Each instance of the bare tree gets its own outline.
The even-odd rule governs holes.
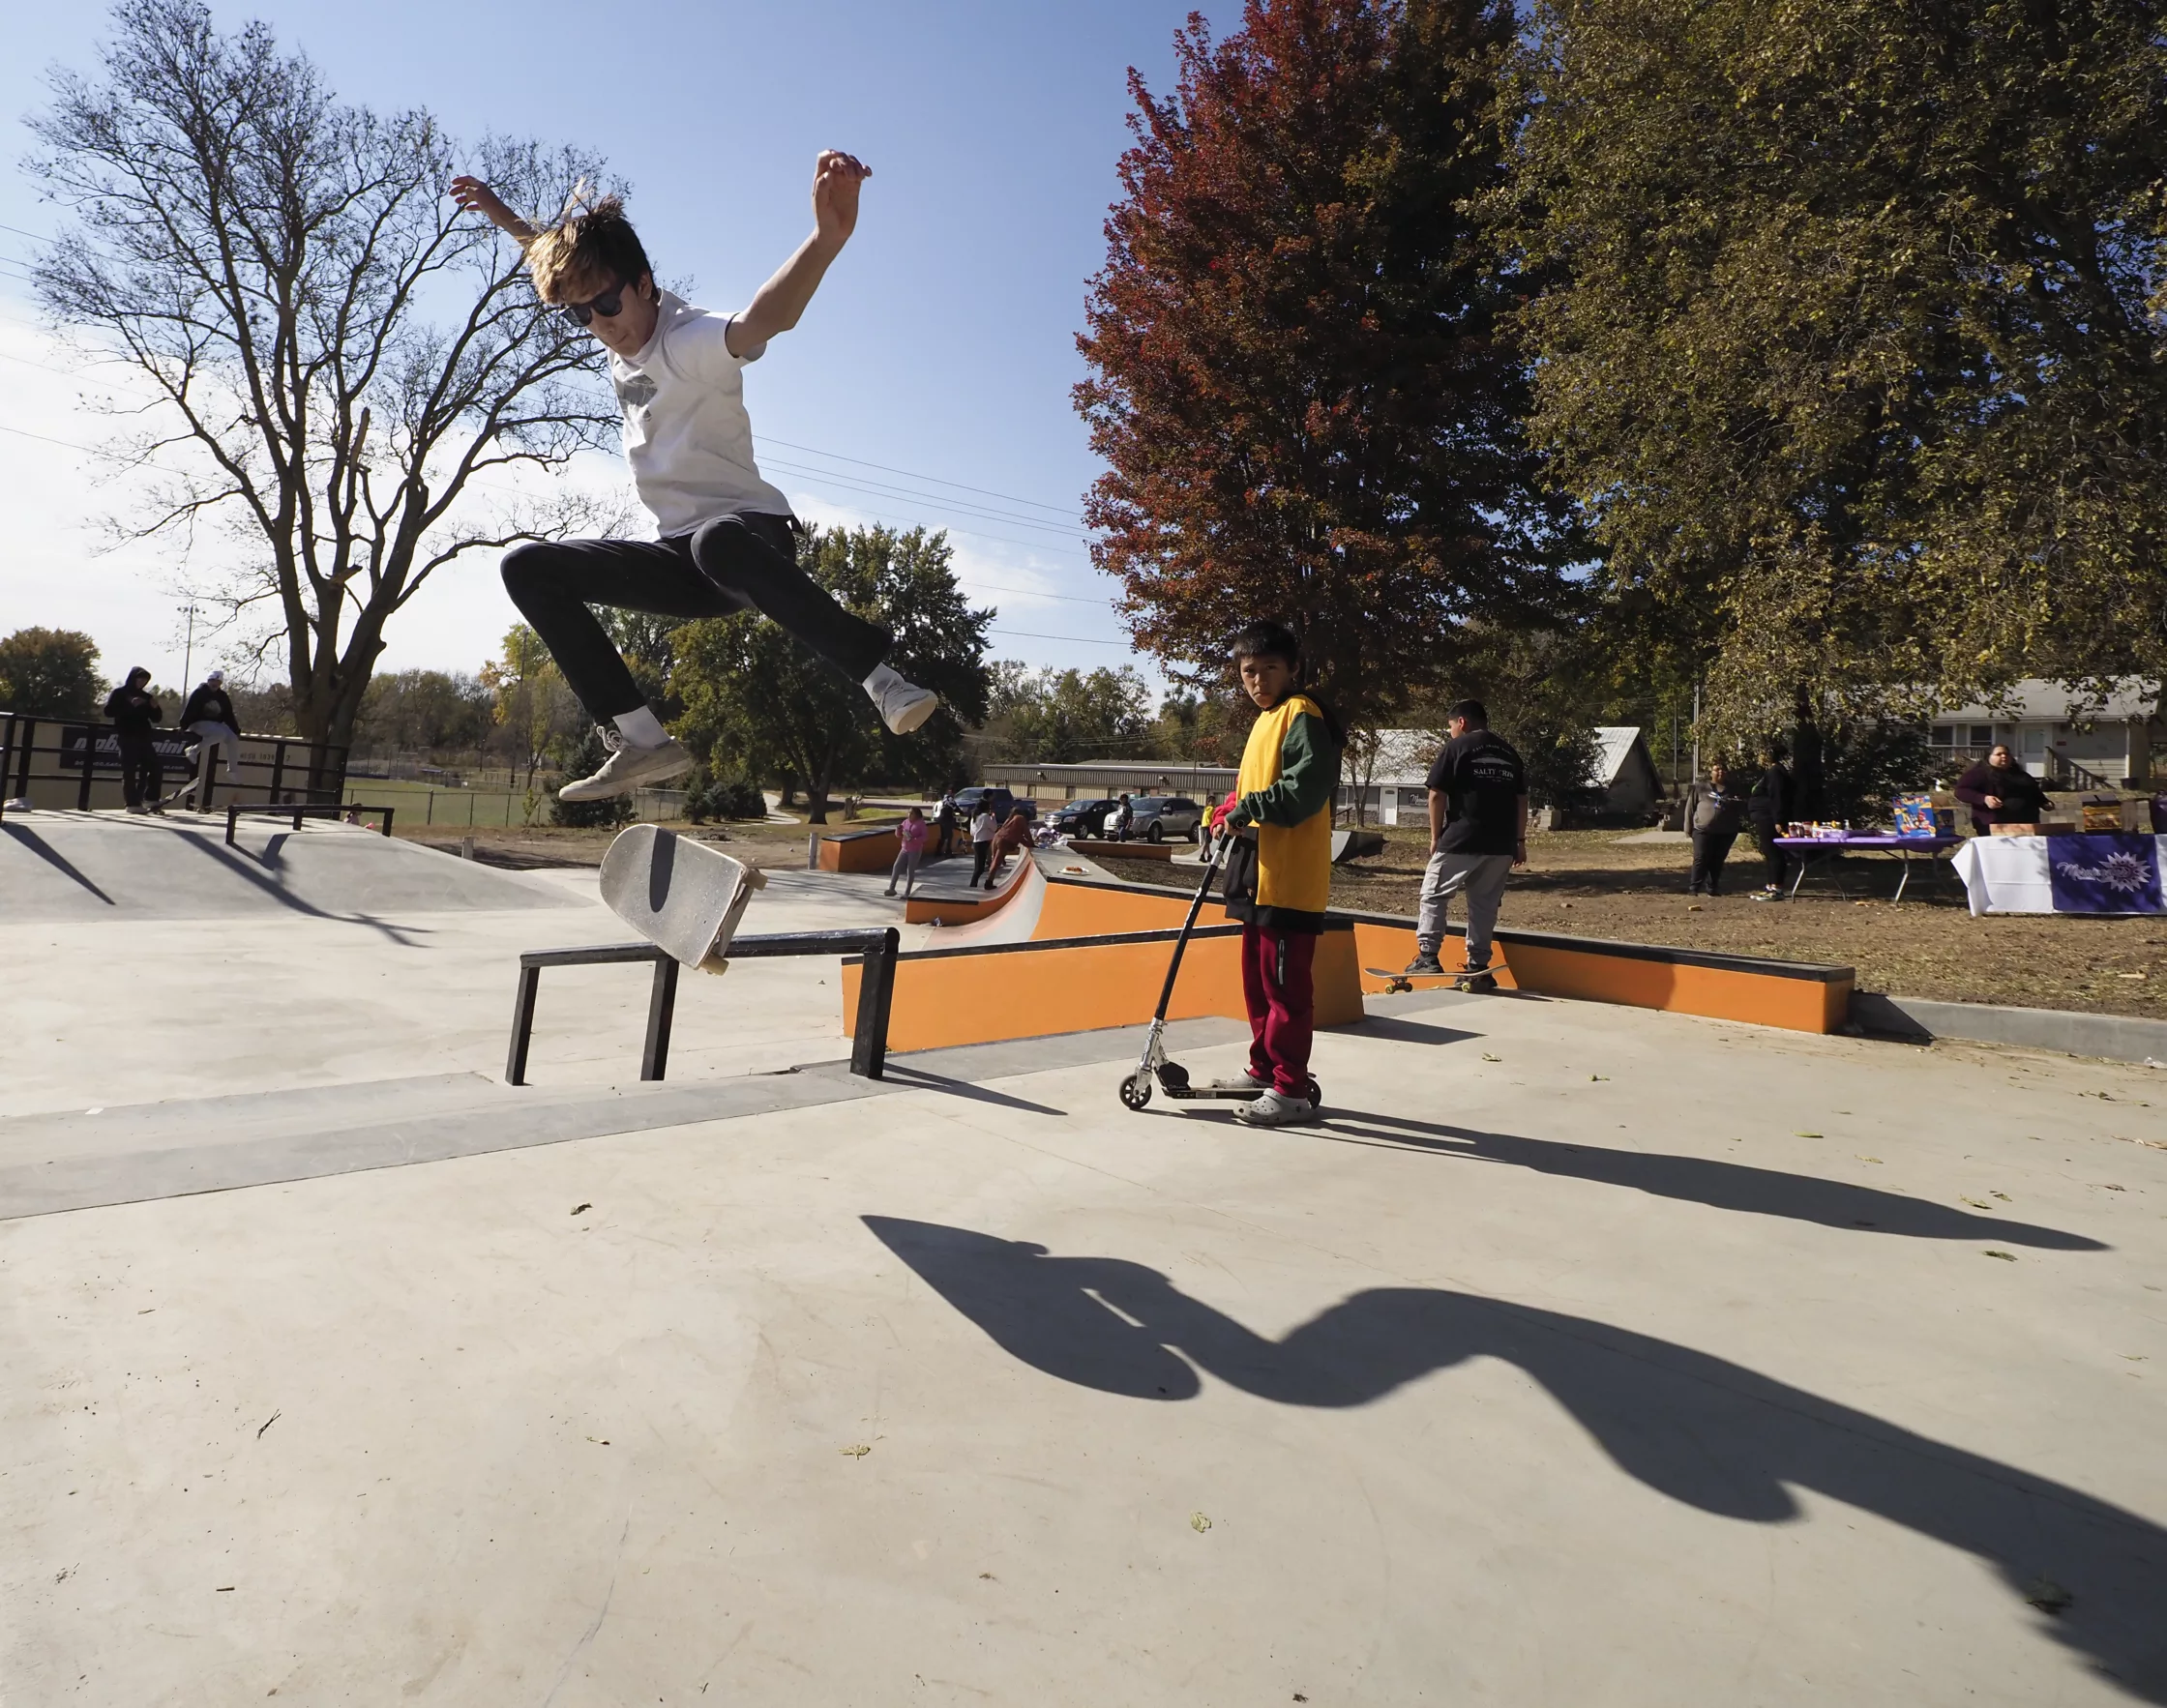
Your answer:
[[[43,306],[66,333],[122,358],[150,377],[159,399],[121,453],[163,473],[153,509],[124,524],[136,538],[223,520],[246,543],[227,598],[236,619],[263,610],[264,651],[283,645],[299,734],[346,742],[391,619],[441,566],[468,550],[570,531],[582,518],[577,497],[498,504],[468,495],[492,473],[525,465],[560,471],[579,448],[603,443],[615,421],[592,341],[536,301],[512,250],[483,221],[460,216],[443,191],[455,170],[477,170],[513,201],[548,215],[599,165],[572,151],[496,137],[462,153],[422,110],[385,116],[336,101],[305,55],[283,52],[260,22],[222,37],[198,0],[124,0],[97,78],[55,73],[52,107],[29,121],[45,151],[27,164],[75,222],[37,263]]]

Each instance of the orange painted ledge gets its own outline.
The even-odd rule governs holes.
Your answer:
[[[817,869],[831,872],[886,871],[891,868],[900,850],[897,831],[892,827],[821,836],[817,849]]]
[[[1177,929],[1159,929],[1127,934],[908,952],[898,957],[888,1045],[900,1052],[1119,1027],[1148,1022],[1158,998]],[[1191,937],[1169,1010],[1169,1018],[1219,1016],[1247,1017],[1240,974],[1238,924],[1201,927]],[[1353,929],[1329,927],[1319,943],[1315,968],[1317,1024],[1349,1024],[1363,1016]],[[844,960],[842,1001],[846,1035],[853,1027],[863,960],[853,957]]]

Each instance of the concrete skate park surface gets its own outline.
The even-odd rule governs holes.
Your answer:
[[[496,1085],[517,949],[622,937],[583,871],[519,875],[527,902],[365,918],[349,894],[215,919],[0,920],[12,1109],[0,1128],[0,1678],[6,1702],[765,1702],[1760,1704],[2167,1701],[2166,1083],[2146,1070],[1958,1046],[1927,1050],[1595,1004],[1432,992],[1384,1000],[1316,1046],[1332,1111],[1319,1127],[1253,1134],[1211,1106],[1119,1108],[1133,1032],[903,1057],[879,1087],[816,1065],[842,1056],[832,964],[771,961],[684,982],[670,1081],[629,1085],[645,993],[639,971],[566,969],[545,987],[532,1093]],[[900,906],[835,878],[776,872],[747,929],[895,921]],[[1177,1052],[1201,1075],[1237,1067],[1237,1026],[1191,1021]],[[39,1170],[105,1184],[97,1208],[32,1202]]]

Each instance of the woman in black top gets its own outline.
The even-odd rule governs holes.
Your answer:
[[[1747,797],[1747,814],[1765,860],[1767,880],[1757,899],[1779,899],[1789,871],[1790,855],[1777,845],[1795,808],[1795,791],[1786,750],[1780,742],[1770,742],[1761,750],[1762,774]]]
[[[1996,823],[2034,824],[2049,802],[2043,786],[2016,762],[2006,744],[1996,744],[1986,761],[1974,764],[1963,773],[1953,788],[1957,799],[1973,808],[1973,824],[1977,835],[1988,836]]]
[[[153,732],[163,713],[147,690],[150,671],[140,665],[130,671],[124,684],[110,694],[104,711],[114,726],[121,763],[124,795],[128,810],[136,813],[157,810],[162,791],[162,765],[156,750]]]

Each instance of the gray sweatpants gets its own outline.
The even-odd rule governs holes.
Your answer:
[[[1435,957],[1442,942],[1452,896],[1465,895],[1468,920],[1466,937],[1467,965],[1488,966],[1501,898],[1513,862],[1511,855],[1482,855],[1441,851],[1433,853],[1426,871],[1419,905],[1417,940],[1420,951]]]

